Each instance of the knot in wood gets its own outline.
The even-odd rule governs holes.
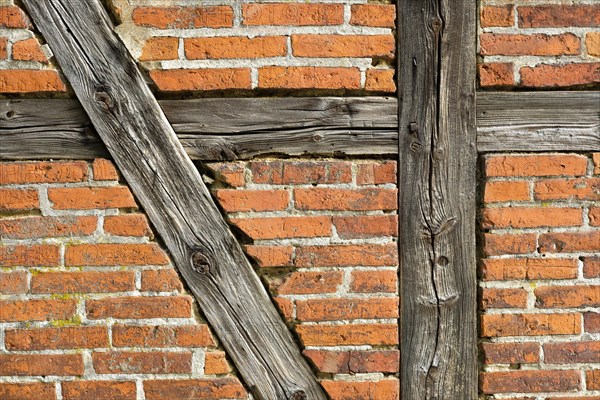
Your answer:
[[[414,134],[418,133],[419,129],[419,125],[415,122],[411,122],[409,126],[409,128],[410,132]]]
[[[314,134],[311,136],[311,140],[314,142],[319,142],[323,139],[323,135],[319,134]]]
[[[200,252],[195,252],[192,256],[192,268],[196,273],[207,275],[210,271],[210,263],[208,257],[204,254]]]
[[[414,153],[418,152],[422,150],[423,146],[421,142],[417,140],[413,140],[410,144],[409,146],[410,150]]]
[[[306,392],[302,390],[298,390],[291,394],[289,400],[306,400],[307,398]]]
[[[438,266],[445,267],[449,264],[449,261],[447,257],[443,256],[439,256],[437,259],[436,263]]]
[[[114,105],[113,99],[110,96],[107,92],[100,90],[94,94],[94,99],[99,103],[102,108],[106,110],[110,110]]]
[[[442,28],[442,22],[441,18],[437,17],[435,17],[431,19],[431,26],[433,30],[437,32],[438,31]]]
[[[6,112],[6,119],[10,119],[14,117],[15,116],[15,112],[14,110],[10,110]]]

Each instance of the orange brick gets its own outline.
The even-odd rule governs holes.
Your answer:
[[[519,201],[526,201],[531,199],[529,192],[529,182],[513,181],[497,181],[495,182],[486,182],[484,196],[484,202],[489,203],[496,202]]]
[[[317,67],[313,66],[297,67],[269,66],[259,68],[258,84],[260,88],[285,89],[360,89],[360,72],[358,68],[342,67]]]
[[[28,290],[27,273],[22,271],[15,271],[13,272],[0,272],[0,295],[18,294],[22,294],[27,293]]]
[[[585,41],[588,55],[596,57],[600,57],[600,32],[587,32],[586,34]]]
[[[219,59],[242,58],[258,58],[284,56],[287,54],[287,40],[285,36],[260,36],[255,38],[243,37],[206,37],[185,39],[184,45],[186,57],[191,60],[202,59]]]
[[[358,165],[356,180],[358,185],[368,185],[389,184],[387,183],[395,184],[397,181],[397,162],[386,161],[381,163],[366,163]]]
[[[77,301],[71,299],[67,300],[45,299],[29,299],[27,300],[10,300],[0,301],[0,321],[5,322],[40,321],[53,320],[63,320],[70,319],[75,314],[76,310]]]
[[[387,373],[396,373],[399,369],[399,351],[397,350],[336,351],[314,350],[304,350],[303,353],[316,367],[320,372],[327,373],[339,373],[343,374],[368,373],[380,372]]]
[[[600,6],[596,5],[560,5],[555,5],[525,6],[518,7],[518,24],[520,28],[569,27],[575,27],[579,26],[586,27],[600,26]]]
[[[91,235],[96,229],[97,221],[97,217],[89,216],[73,216],[43,217],[38,216],[34,217],[17,218],[0,220],[0,235],[5,238],[23,239],[84,236]]]
[[[229,186],[234,187],[240,187],[244,186],[245,182],[245,169],[244,164],[238,163],[208,163],[204,165],[212,172],[212,173],[217,181],[224,183]]]
[[[68,266],[105,266],[128,265],[167,265],[169,261],[165,254],[156,243],[138,244],[118,244],[93,244],[71,245],[66,246],[65,255],[65,264]]]
[[[109,347],[108,332],[107,326],[80,326],[78,327],[47,328],[29,329],[23,329],[7,330],[5,335],[6,348],[12,351],[17,350],[25,351],[55,349],[99,348]]]
[[[139,61],[152,61],[171,60],[175,60],[179,58],[178,50],[179,46],[179,38],[175,37],[152,37],[144,43],[141,56],[139,57]]]
[[[546,233],[540,234],[539,242],[540,252],[543,253],[563,253],[583,251],[597,251],[600,247],[600,231],[582,232],[555,233]]]
[[[3,60],[7,58],[8,57],[7,50],[8,39],[3,37],[0,37],[0,60]]]
[[[288,191],[284,190],[244,190],[222,189],[216,191],[215,194],[220,206],[227,212],[246,212],[253,211],[257,212],[266,211],[281,211],[286,209],[289,205],[290,195]]]
[[[580,179],[563,179],[541,180],[535,183],[535,198],[539,200],[565,200],[570,199],[583,200],[600,201],[600,178],[582,178]]]
[[[310,246],[300,247],[296,249],[295,265],[298,267],[321,267],[344,266],[394,266],[398,264],[397,247],[397,243],[389,243],[389,244],[341,245],[319,246]]]
[[[267,239],[301,238],[306,237],[329,237],[331,234],[331,218],[327,216],[294,216],[290,217],[252,218],[236,218],[230,219],[230,222],[237,227],[254,240]]]
[[[9,28],[29,28],[30,24],[27,18],[20,8],[13,6],[2,6],[0,9],[0,27]]]
[[[586,174],[587,166],[587,157],[573,154],[555,155],[523,155],[507,156],[501,155],[491,156],[486,159],[486,173],[488,177],[504,176],[508,177],[529,176],[578,176]]]
[[[352,164],[345,161],[329,161],[325,162],[313,161],[301,161],[297,162],[279,161],[254,161],[249,163],[249,168],[252,174],[252,181],[259,184],[282,185],[307,184],[325,184],[348,183],[352,183]]]
[[[395,5],[379,4],[356,4],[351,6],[351,16],[350,25],[390,28],[395,28],[396,10]]]
[[[294,306],[292,301],[290,299],[278,297],[274,297],[273,299],[279,311],[282,316],[286,321],[290,322],[294,319],[293,316],[293,310]]]
[[[99,293],[122,292],[131,291],[135,289],[135,273],[132,271],[114,271],[94,272],[86,271],[84,272],[52,272],[35,274],[31,279],[31,292],[51,294],[58,293]]]
[[[244,247],[246,252],[253,260],[255,260],[260,267],[275,267],[292,266],[292,261],[293,247],[289,246],[263,246],[249,245]]]
[[[591,307],[600,307],[600,286],[594,285],[580,285],[578,286],[543,286],[535,289],[536,303],[536,307],[541,308],[568,308]]]
[[[592,333],[600,333],[600,313],[590,312],[588,312],[584,314],[584,328],[585,332]]]
[[[589,209],[589,221],[591,226],[600,226],[600,207],[594,207]]]
[[[300,339],[304,346],[333,346],[356,345],[370,345],[377,346],[398,344],[398,328],[396,324],[355,324],[350,325],[296,325],[296,331]]]
[[[90,319],[103,319],[107,318],[128,319],[167,318],[191,318],[191,298],[187,296],[161,296],[159,297],[115,297],[96,300],[87,300],[86,305],[87,317]]]
[[[594,153],[592,154],[592,158],[594,165],[594,175],[600,175],[600,153]]]
[[[482,27],[510,27],[514,25],[514,5],[512,4],[501,6],[482,6],[480,10],[480,23]]]
[[[95,209],[118,208],[137,208],[136,203],[128,187],[124,186],[115,186],[111,187],[89,187],[67,188],[48,188],[48,196],[53,208],[58,210],[73,209]]]
[[[487,288],[483,288],[481,296],[481,305],[482,309],[499,308],[527,308],[528,293],[523,289],[509,289]]]
[[[286,280],[276,288],[276,291],[279,295],[284,294],[311,294],[334,293],[342,282],[343,275],[341,271],[329,271],[325,272],[292,272]]]
[[[544,362],[551,364],[563,364],[586,363],[597,363],[600,359],[600,341],[578,341],[580,342],[562,343],[548,343],[544,344]]]
[[[39,208],[39,199],[37,190],[23,189],[0,189],[0,211],[4,212],[23,211],[33,210]]]
[[[512,371],[482,372],[480,378],[480,388],[482,392],[486,394],[503,393],[511,393],[516,392],[527,393],[572,391],[580,389],[580,373],[576,371],[544,370],[546,371]]]
[[[358,293],[375,293],[379,292],[390,293],[396,293],[398,286],[398,275],[396,271],[352,271],[352,279],[350,285],[350,291]]]
[[[581,208],[568,208],[546,207],[542,208],[526,207],[511,207],[509,208],[487,208],[483,210],[482,228],[486,229],[513,228],[561,227],[580,226],[584,222]]]
[[[487,337],[522,336],[550,335],[569,335],[581,333],[581,314],[575,313],[566,313],[564,314],[497,314],[491,315],[487,314],[481,316],[481,337]]]
[[[88,399],[103,400],[111,400],[115,399],[124,400],[135,400],[137,395],[137,391],[135,382],[121,381],[62,381],[62,394],[64,400],[84,400]]]
[[[577,55],[581,53],[581,42],[578,36],[571,33],[567,33],[555,35],[539,34],[524,35],[522,34],[510,34],[482,33],[479,37],[481,55],[523,55],[546,56]]]
[[[367,216],[355,215],[357,216],[339,217],[333,217],[332,221],[340,238],[345,239],[350,239],[365,238],[383,236],[397,236],[398,228],[398,215],[379,215]]]
[[[183,285],[177,273],[174,269],[163,269],[159,270],[146,270],[142,272],[141,290],[144,291],[167,292],[175,291],[179,292],[183,292]]]
[[[509,254],[522,254],[531,253],[536,250],[536,234],[484,234],[484,251],[485,255],[489,256]]]
[[[54,92],[66,92],[67,88],[56,71],[52,70],[8,70],[0,70],[0,93],[31,93]]]
[[[595,258],[585,257],[584,262],[583,273],[585,278],[596,278],[600,277],[600,258]]]
[[[31,382],[29,383],[0,383],[0,397],[4,400],[14,400],[33,399],[56,400],[55,386],[54,383]]]
[[[365,90],[369,91],[380,92],[392,93],[396,92],[396,84],[394,79],[395,75],[395,70],[391,69],[372,69],[367,69],[366,73]]]
[[[343,298],[345,299],[322,299],[296,300],[296,307],[297,319],[301,321],[333,321],[338,320],[398,318],[398,298],[381,298],[359,299]]]
[[[113,325],[112,332],[113,345],[117,347],[213,347],[216,345],[207,325],[161,326],[146,326]]]
[[[260,4],[258,3],[242,4],[243,24],[248,26],[255,25],[289,25],[293,26],[326,25],[339,25],[343,23],[343,4],[312,4],[292,3],[288,4],[282,3]]]
[[[551,259],[545,258],[535,259],[531,258],[509,259],[485,259],[482,263],[482,278],[487,281],[494,280],[519,280],[558,279],[572,279],[577,278],[578,264],[576,259]]]
[[[397,189],[377,188],[345,189],[329,188],[303,188],[294,190],[295,207],[300,210],[325,210],[348,211],[387,210],[396,210],[398,206],[397,203]]]
[[[220,351],[218,352],[212,352],[206,353],[205,358],[204,373],[210,375],[217,374],[227,374],[231,372],[231,368],[227,362],[225,355],[225,352]]]
[[[78,376],[83,375],[84,371],[83,359],[81,354],[0,354],[0,375],[5,376]]]
[[[523,67],[520,69],[521,81],[521,85],[527,87],[537,87],[544,88],[589,85],[600,82],[600,63],[578,63],[576,64],[563,64],[557,65],[543,64],[533,67]]]
[[[35,61],[44,63],[48,63],[48,59],[42,49],[36,38],[30,38],[28,39],[22,40],[14,43],[12,47],[12,57],[14,60],[27,61]]]
[[[482,343],[482,351],[485,364],[519,364],[538,363],[540,360],[540,345],[537,343]]]
[[[150,76],[157,86],[160,91],[181,91],[202,90],[206,91],[215,90],[238,89],[251,89],[250,68],[205,68],[203,69],[183,69],[161,70],[154,70],[150,71]]]
[[[154,236],[151,230],[146,217],[144,214],[123,214],[115,216],[106,216],[104,220],[104,232],[108,234],[120,236],[132,236],[153,238]]]
[[[143,381],[145,397],[148,400],[179,399],[191,399],[199,395],[208,399],[236,399],[247,398],[248,396],[244,388],[237,378],[225,377],[227,378],[209,379],[190,379],[148,380]]]
[[[92,164],[93,179],[97,181],[115,181],[119,179],[118,173],[114,164],[110,161],[106,159],[95,159]]]
[[[600,369],[593,369],[595,370],[590,370],[586,371],[586,378],[587,386],[586,386],[588,390],[600,390]],[[590,400],[594,400],[593,398]],[[597,362],[597,358],[596,361],[594,362]]]
[[[511,86],[515,84],[514,73],[514,67],[513,63],[505,63],[493,62],[491,63],[486,63],[478,64],[478,72],[480,85],[483,87],[492,87]]]
[[[191,373],[191,353],[187,352],[114,352],[93,352],[92,357],[95,371],[99,374],[156,374],[187,373]]]
[[[377,381],[344,381],[324,380],[320,382],[332,400],[360,399],[379,400],[399,400],[399,381],[396,379],[385,379]]]
[[[133,22],[138,25],[163,29],[180,29],[203,28],[220,28],[233,26],[233,9],[229,6],[221,6],[187,7],[138,7],[134,9],[132,16]]]
[[[60,263],[60,247],[51,245],[10,245],[6,246],[0,246],[0,267],[23,266],[31,267],[54,266],[58,266]]]
[[[79,182],[84,181],[87,177],[87,163],[83,162],[5,162],[0,164],[0,184],[46,183]]]
[[[291,36],[293,56],[298,57],[373,57],[393,58],[395,51],[395,40],[393,35],[346,35],[324,34],[295,34]]]

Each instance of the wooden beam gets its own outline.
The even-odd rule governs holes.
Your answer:
[[[259,399],[326,399],[325,395],[290,333],[217,208],[192,161],[187,157],[173,130],[146,84],[134,61],[118,38],[108,17],[99,0],[23,0],[35,24],[47,41],[90,119],[130,186],[166,245],[182,276],[254,396]]]
[[[398,40],[399,72],[399,179],[401,183],[399,211],[400,224],[399,239],[401,278],[401,380],[403,400],[444,399],[477,399],[477,338],[476,297],[477,289],[475,244],[476,178],[477,162],[475,116],[476,15],[477,5],[475,0],[414,0],[398,2],[399,36]]]

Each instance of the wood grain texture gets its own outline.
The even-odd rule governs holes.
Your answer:
[[[398,41],[399,67],[399,150],[400,216],[399,246],[401,271],[401,380],[403,400],[477,399],[477,352],[475,220],[476,196],[475,62],[476,18],[477,3],[473,0],[415,0],[398,2],[399,37]]]
[[[266,291],[216,207],[199,173],[185,153],[167,119],[145,83],[135,63],[115,33],[107,14],[98,0],[23,0],[36,26],[45,37],[90,119],[131,188],[165,243],[183,278],[194,295],[206,317],[238,369],[249,389],[257,399],[326,399],[325,395]]]

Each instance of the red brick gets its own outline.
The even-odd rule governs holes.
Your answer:
[[[308,246],[296,248],[295,266],[299,267],[321,267],[344,266],[394,266],[398,264],[397,247],[397,243],[380,244],[351,245]]]
[[[0,189],[0,212],[26,211],[31,210],[39,209],[39,199],[37,190],[23,189]]]
[[[82,355],[78,354],[0,354],[0,375],[5,376],[76,376],[83,375],[84,369]]]
[[[94,352],[92,356],[95,371],[99,374],[156,374],[191,373],[191,353],[187,352]]]
[[[342,278],[343,276],[341,271],[328,271],[326,272],[294,272],[289,275],[284,282],[279,285],[275,291],[279,294],[315,294],[334,293],[342,282]]]
[[[66,381],[62,383],[62,394],[64,400],[86,400],[90,399],[99,400],[112,400],[116,399],[123,400],[135,400],[137,395],[136,383],[125,381]]]
[[[107,318],[126,319],[169,318],[191,318],[191,298],[187,296],[162,296],[160,297],[119,297],[107,298],[96,300],[87,300],[86,305],[87,317],[90,319],[103,319]]]
[[[77,300],[37,299],[29,299],[27,300],[4,300],[0,301],[0,322],[7,322],[42,321],[51,320],[65,320],[73,317],[76,311]]]
[[[594,175],[600,175],[600,153],[594,153],[592,154],[592,158],[594,165]]]
[[[540,345],[537,343],[482,343],[482,351],[485,364],[521,364],[538,363],[540,360]]]
[[[507,63],[493,62],[491,63],[486,63],[478,64],[478,72],[480,85],[483,87],[490,87],[511,86],[515,84],[514,73],[514,63]]]
[[[9,28],[29,28],[30,24],[27,18],[21,9],[15,6],[4,6],[0,8],[0,27]]]
[[[287,53],[287,40],[285,36],[259,36],[254,38],[244,37],[205,37],[185,39],[184,45],[186,57],[191,60],[202,59],[257,58],[285,56]]]
[[[183,291],[183,285],[177,273],[174,269],[162,269],[160,270],[148,270],[142,271],[141,290],[143,291],[166,292],[170,292],[174,291],[181,292]]]
[[[118,208],[137,208],[136,203],[128,187],[124,186],[115,186],[111,187],[90,187],[68,188],[48,188],[48,196],[53,208],[58,210],[73,209],[95,209]]]
[[[357,345],[370,345],[377,346],[398,344],[398,328],[396,324],[361,324],[357,325],[296,325],[296,331],[300,339],[304,346],[334,346]]]
[[[510,289],[490,288],[483,288],[481,296],[481,309],[500,308],[526,308],[527,306],[528,292],[521,288]]]
[[[0,235],[5,238],[20,239],[48,238],[53,237],[64,237],[85,236],[90,235],[96,230],[97,222],[97,218],[92,216],[70,216],[48,217],[35,216],[23,218],[5,219],[0,221]]]
[[[578,286],[542,286],[535,289],[536,301],[536,307],[541,308],[567,308],[590,307],[600,307],[600,286],[588,285],[580,285]]]
[[[253,211],[257,212],[266,211],[280,211],[284,210],[288,207],[290,195],[288,191],[284,190],[244,190],[222,189],[216,191],[215,194],[220,206],[227,212],[246,212]]]
[[[598,313],[592,312],[588,312],[584,314],[584,328],[585,332],[592,333],[600,333],[600,314]]]
[[[528,28],[565,27],[575,27],[579,26],[586,27],[600,26],[600,6],[596,5],[557,5],[523,6],[518,7],[518,23],[520,28]]]
[[[558,233],[547,233],[541,234],[539,239],[540,253],[563,253],[583,251],[598,251],[600,240],[600,231],[583,232]]]
[[[144,44],[140,58],[139,56],[139,61],[151,61],[174,60],[179,58],[178,50],[179,48],[179,38],[175,37],[150,37]]]
[[[251,89],[250,68],[205,68],[203,69],[186,69],[154,70],[150,71],[150,76],[157,86],[160,91],[184,91],[201,90],[206,91],[215,90],[238,89]]]
[[[247,393],[239,381],[235,378],[228,377],[224,378],[211,379],[175,380],[145,380],[144,385],[145,399],[150,400],[179,399],[220,399],[224,398],[231,399],[236,399],[247,398]]]
[[[224,183],[229,186],[234,187],[240,187],[244,186],[245,182],[245,169],[244,164],[236,163],[208,163],[204,165],[212,172],[212,173],[217,181]]]
[[[563,314],[496,314],[492,315],[486,314],[481,316],[482,327],[481,332],[482,337],[526,336],[547,335],[569,335],[581,333],[581,314],[575,313],[567,313]]]
[[[590,370],[586,371],[586,378],[587,386],[586,386],[588,390],[600,390],[600,369],[593,369],[595,370]],[[592,397],[591,400],[595,400]]]
[[[31,279],[31,293],[38,293],[53,294],[56,293],[100,293],[123,292],[135,290],[135,272],[131,271],[115,271],[93,272],[86,271],[84,272],[55,272],[41,273],[33,275]]]
[[[389,28],[395,28],[396,10],[395,5],[387,4],[356,4],[351,6],[351,17],[350,24],[352,25],[376,27]]]
[[[397,162],[386,161],[381,163],[370,163],[358,164],[356,180],[358,185],[396,184],[397,180]]]
[[[586,47],[588,55],[596,57],[600,57],[600,32],[587,32],[585,39]]]
[[[161,326],[143,326],[113,325],[112,330],[112,335],[113,345],[117,347],[148,347],[152,348],[161,347],[213,347],[216,345],[207,325]]]
[[[280,66],[268,66],[259,68],[258,85],[260,88],[271,89],[360,89],[361,85],[360,83],[361,79],[359,69],[352,67],[331,67],[297,66],[286,67]]]
[[[352,271],[352,279],[350,285],[350,289],[352,292],[363,293],[374,293],[378,292],[391,293],[396,293],[398,286],[398,275],[396,271]]]
[[[483,210],[482,228],[487,229],[510,228],[527,228],[550,227],[561,227],[580,226],[584,222],[581,208],[551,207],[536,208],[532,207],[510,207],[508,208],[487,208]]]
[[[15,271],[13,272],[0,272],[0,295],[18,294],[22,294],[27,293],[28,290],[27,273],[22,271]]]
[[[23,93],[63,92],[66,92],[67,88],[56,71],[52,70],[29,70],[25,69],[19,70],[0,70],[0,92],[5,94],[12,93],[18,94]]]
[[[273,299],[280,313],[286,321],[290,322],[294,319],[293,316],[293,310],[294,306],[292,301],[288,298],[274,297]]]
[[[71,245],[66,246],[65,255],[65,264],[68,266],[109,266],[126,265],[130,266],[137,265],[166,265],[169,261],[165,254],[156,243],[148,243],[146,244],[93,244]]]
[[[331,218],[327,216],[293,216],[289,217],[253,218],[233,218],[229,221],[254,240],[267,239],[302,238],[315,237],[329,237],[331,234]]]
[[[219,351],[217,352],[210,352],[205,355],[204,373],[210,375],[227,374],[231,372],[231,368],[227,362],[225,356],[225,352]]]
[[[395,81],[395,70],[391,69],[379,69],[371,68],[366,71],[365,90],[369,91],[378,92],[395,93],[397,89]]]
[[[153,238],[154,236],[146,218],[145,214],[122,214],[115,216],[106,216],[104,220],[104,232],[108,234],[120,236],[132,236]]]
[[[163,29],[180,29],[203,28],[220,28],[233,26],[233,11],[231,6],[221,6],[187,7],[138,7],[134,9],[132,16],[133,22],[138,25]]]
[[[52,245],[10,245],[6,246],[0,246],[0,267],[21,266],[33,267],[52,266],[58,266],[60,263],[60,247]]]
[[[542,258],[538,259],[526,258],[515,259],[511,258],[508,259],[487,259],[482,261],[482,276],[483,280],[519,280],[558,279],[572,279],[577,278],[578,264],[576,259],[552,259]]]
[[[578,371],[573,371],[547,370],[545,371],[509,371],[487,372],[481,373],[480,380],[480,388],[482,392],[486,394],[519,392],[524,393],[532,393],[562,391],[571,391],[580,389],[580,375]]]
[[[332,400],[360,400],[364,399],[375,400],[399,400],[399,381],[396,379],[384,379],[377,381],[343,381],[325,380],[320,382]]]
[[[292,266],[293,247],[289,246],[265,246],[249,245],[244,247],[246,252],[260,267],[277,267]]]
[[[548,343],[544,344],[544,359],[545,363],[554,364],[566,364],[589,363],[596,363],[600,362],[600,341],[578,341],[580,342],[562,343]]]
[[[110,160],[104,159],[94,159],[92,165],[93,179],[97,181],[117,181],[119,178],[118,173],[114,165]]]
[[[326,299],[296,300],[296,311],[297,319],[301,321],[331,321],[342,320],[365,319],[387,319],[398,318],[398,298],[378,298],[360,299],[356,298],[332,299]]]
[[[305,184],[325,184],[348,183],[352,183],[352,164],[344,161],[330,161],[324,162],[304,161],[298,162],[276,161],[255,161],[249,163],[249,168],[252,174],[252,182],[260,184],[282,185]]]
[[[577,55],[581,53],[581,40],[575,35],[571,33],[567,33],[554,35],[540,34],[522,35],[524,34],[510,34],[482,33],[479,37],[481,55],[521,55],[546,56]]]
[[[387,373],[397,373],[399,369],[399,350],[373,350],[341,351],[309,350],[304,350],[303,353],[315,366],[321,373],[338,373],[345,374],[368,373],[380,372]]]
[[[15,42],[12,47],[12,56],[13,60],[28,61],[35,61],[44,63],[48,63],[48,59],[42,49],[36,38],[27,39]]]
[[[395,40],[393,35],[346,35],[324,34],[297,34],[291,35],[292,49],[294,57],[372,57],[393,58],[395,51]]]
[[[295,207],[300,210],[324,210],[347,211],[388,210],[397,210],[397,189],[374,188],[354,189],[320,188],[303,188],[294,190]]]
[[[8,39],[4,37],[0,37],[0,60],[3,60],[7,58],[8,57],[7,50]]]
[[[480,23],[482,27],[510,27],[514,25],[514,4],[508,4],[501,6],[482,6],[480,9]]]
[[[533,67],[523,67],[520,69],[521,81],[521,85],[527,87],[538,87],[543,88],[576,86],[596,84],[600,82],[600,63],[579,63],[575,64],[563,64],[557,65],[543,64]]]
[[[4,400],[24,400],[31,399],[56,400],[54,383],[31,382],[29,383],[0,383],[0,397]]]
[[[345,239],[354,239],[384,236],[397,236],[398,228],[398,215],[379,215],[367,216],[355,215],[357,216],[339,217],[333,217],[332,221],[340,238]]]
[[[588,213],[589,218],[589,222],[591,226],[600,226],[600,207],[593,207],[589,209],[589,215]]]
[[[31,329],[24,329],[6,330],[5,337],[6,348],[9,350],[33,351],[32,350],[94,348],[108,347],[109,343],[108,338],[108,329],[104,326],[84,326],[80,327],[45,328]]]
[[[509,177],[532,176],[581,176],[586,174],[588,158],[584,156],[571,154],[558,154],[554,155],[517,155],[511,156],[499,155],[491,156],[486,159],[486,173],[488,177],[504,176]]]
[[[522,254],[531,253],[536,250],[536,234],[484,234],[484,253],[488,256],[508,254]]]
[[[593,258],[585,257],[584,262],[583,273],[585,278],[591,279],[592,278],[596,278],[600,277],[600,258]]]
[[[15,184],[38,183],[44,183],[81,182],[87,179],[87,162],[5,162],[0,164],[0,184]]]
[[[564,179],[542,180],[535,183],[535,198],[541,200],[583,200],[600,201],[600,178],[582,178],[580,179]]]
[[[527,201],[531,199],[529,192],[529,182],[513,181],[498,181],[494,182],[485,182],[484,202],[488,203],[514,201]]]
[[[333,25],[339,25],[343,23],[343,4],[312,4],[292,3],[288,4],[282,3],[260,4],[258,3],[242,4],[243,24],[248,26],[255,25],[282,25],[286,26]]]

